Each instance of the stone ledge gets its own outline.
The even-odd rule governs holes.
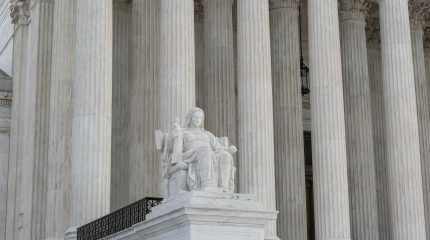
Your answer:
[[[265,211],[257,201],[255,196],[251,195],[227,193],[207,192],[198,192],[194,191],[180,194],[176,197],[152,209],[152,213],[147,216],[147,220],[128,229],[110,236],[104,239],[117,240],[142,239],[155,240],[162,239],[169,240],[214,239],[212,240],[247,239],[264,240],[264,228],[268,222],[276,221],[277,211]]]

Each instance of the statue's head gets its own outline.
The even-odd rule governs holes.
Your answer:
[[[204,128],[204,111],[201,109],[197,107],[192,107],[189,111],[186,117],[184,128],[193,127]]]

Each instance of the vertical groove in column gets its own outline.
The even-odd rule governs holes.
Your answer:
[[[112,1],[98,0],[76,0],[76,62],[74,96],[73,134],[72,138],[73,144],[71,170],[72,168],[72,185],[71,226],[76,227],[102,216],[108,213],[110,208],[110,183],[111,161],[111,127],[112,105],[112,23],[113,19],[112,10]]]
[[[31,226],[25,226],[31,229],[31,239],[45,239],[45,232],[47,189],[47,171],[49,124],[50,104],[51,69],[53,17],[53,8],[54,4],[52,0],[39,0],[33,7],[33,12],[38,12],[34,15],[37,20],[33,21],[34,26],[31,27],[31,31],[32,41],[35,41],[35,48],[32,49],[36,52],[32,57],[30,65],[31,71],[30,81],[33,81],[35,88],[27,90],[34,91],[35,103],[33,103],[35,107],[34,123],[29,123],[27,130],[34,131],[34,147],[32,147],[33,153],[30,149],[24,150],[24,155],[34,154],[33,162],[32,189],[21,189],[24,191],[32,191],[31,208]],[[30,136],[26,141],[32,141]],[[24,214],[30,214],[30,212],[24,212]],[[34,125],[34,129],[31,129]]]
[[[275,159],[276,195],[277,210],[279,211],[277,224],[278,236],[283,239],[307,240],[307,229],[305,171],[302,112],[302,104],[300,72],[300,55],[299,51],[300,47],[299,39],[298,16],[299,15],[297,1],[293,0],[271,0],[270,5],[271,52],[272,68],[273,98]]]
[[[137,0],[133,1],[132,26],[133,24],[132,40],[132,78],[130,88],[130,162],[129,170],[130,176],[129,194],[131,202],[136,201],[144,197],[156,197],[161,196],[161,169],[159,157],[154,145],[155,138],[154,134],[155,130],[159,128],[159,111],[165,111],[160,106],[159,98],[168,94],[163,91],[159,97],[159,74],[158,69],[159,63],[158,39],[159,17],[159,0]],[[179,89],[179,86],[174,85],[174,90]],[[172,40],[171,44],[176,43],[176,40]],[[172,84],[180,83],[174,81]],[[181,59],[182,64],[185,60]]]
[[[266,210],[276,210],[274,151],[273,108],[271,74],[270,41],[269,10],[268,1],[254,0],[237,0],[237,36],[238,90],[238,148],[239,152],[238,167],[239,192],[255,194]],[[276,222],[274,221],[266,226],[265,239],[277,239],[276,232]]]
[[[378,217],[379,239],[382,240],[390,240],[391,233],[389,225],[389,217],[387,183],[387,165],[385,153],[386,146],[385,145],[384,109],[382,79],[381,52],[378,43],[377,46],[371,46],[369,43],[368,48],[368,60],[369,78],[371,94],[372,120],[373,132],[374,153],[375,163],[376,185],[378,212]]]
[[[427,46],[429,43],[426,42],[425,49],[425,67],[427,83],[428,90],[430,90],[430,46]],[[429,94],[429,105],[430,103],[430,92]],[[429,32],[430,34],[430,30],[429,28]]]
[[[392,236],[392,240],[400,240],[407,239],[422,240],[426,239],[424,216],[422,181],[420,157],[416,100],[411,43],[410,27],[408,15],[408,0],[381,0],[379,4],[380,10],[381,40],[382,67],[385,125],[387,168],[387,174],[390,222]]]
[[[348,194],[348,184],[346,150],[344,109],[339,31],[337,0],[322,1],[318,0],[308,0],[309,29],[310,73],[311,93],[312,141],[315,216],[315,228],[316,238],[321,240],[336,239],[350,239],[350,220]]]
[[[195,76],[196,106],[206,111],[205,98],[205,87],[206,83],[204,75],[205,62],[204,61],[204,16],[203,5],[202,0],[194,0],[194,18],[195,40]]]
[[[416,94],[417,114],[418,122],[419,140],[421,163],[421,167],[423,186],[424,205],[426,225],[427,239],[430,239],[430,163],[430,110],[428,88],[425,69],[424,49],[423,42],[423,22],[420,18],[411,19],[411,32],[412,52],[414,67],[415,90]]]
[[[366,23],[365,18],[367,7],[357,2],[354,8],[350,5],[354,2],[350,0],[342,0],[340,7],[340,35],[342,68],[345,120],[349,196],[351,228],[351,235],[352,239],[360,239],[375,240],[379,239],[377,208],[376,188],[375,165],[371,107],[371,96],[370,92],[365,27]]]
[[[112,159],[111,178],[111,212],[125,206],[130,203],[129,194],[129,140],[129,129],[130,111],[129,86],[131,74],[130,60],[131,60],[130,54],[131,38],[131,4],[123,1],[115,0],[113,10],[113,46],[112,87],[113,91],[112,100],[112,151],[111,155]]]
[[[160,64],[159,68],[160,88],[160,101],[160,117],[159,121],[161,129],[168,130],[175,118],[178,117],[180,121],[184,121],[186,115],[191,106],[195,106],[195,52],[194,19],[193,0],[161,0],[160,54]]]
[[[50,102],[49,127],[48,173],[47,189],[46,230],[46,239],[63,239],[66,230],[67,230],[70,211],[70,169],[71,147],[73,100],[74,62],[74,42],[75,21],[74,14],[75,0],[56,0],[54,4],[54,13],[53,36],[52,62]]]
[[[206,85],[206,115],[205,128],[212,132],[217,136],[227,136],[229,139],[229,144],[235,144],[236,140],[235,127],[235,94],[233,38],[232,10],[233,0],[204,0],[203,4],[205,9],[204,20],[204,77]]]

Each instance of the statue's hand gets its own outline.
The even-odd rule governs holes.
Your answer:
[[[228,147],[228,152],[232,154],[236,152],[237,152],[237,148],[234,146],[232,145]]]

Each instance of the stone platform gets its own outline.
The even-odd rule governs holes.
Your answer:
[[[267,223],[277,220],[277,211],[265,211],[258,202],[254,196],[242,194],[192,191],[179,194],[174,198],[158,206],[153,208],[151,213],[147,216],[147,220],[121,232],[115,234],[106,238],[110,240],[186,240],[265,240],[264,229]]]

